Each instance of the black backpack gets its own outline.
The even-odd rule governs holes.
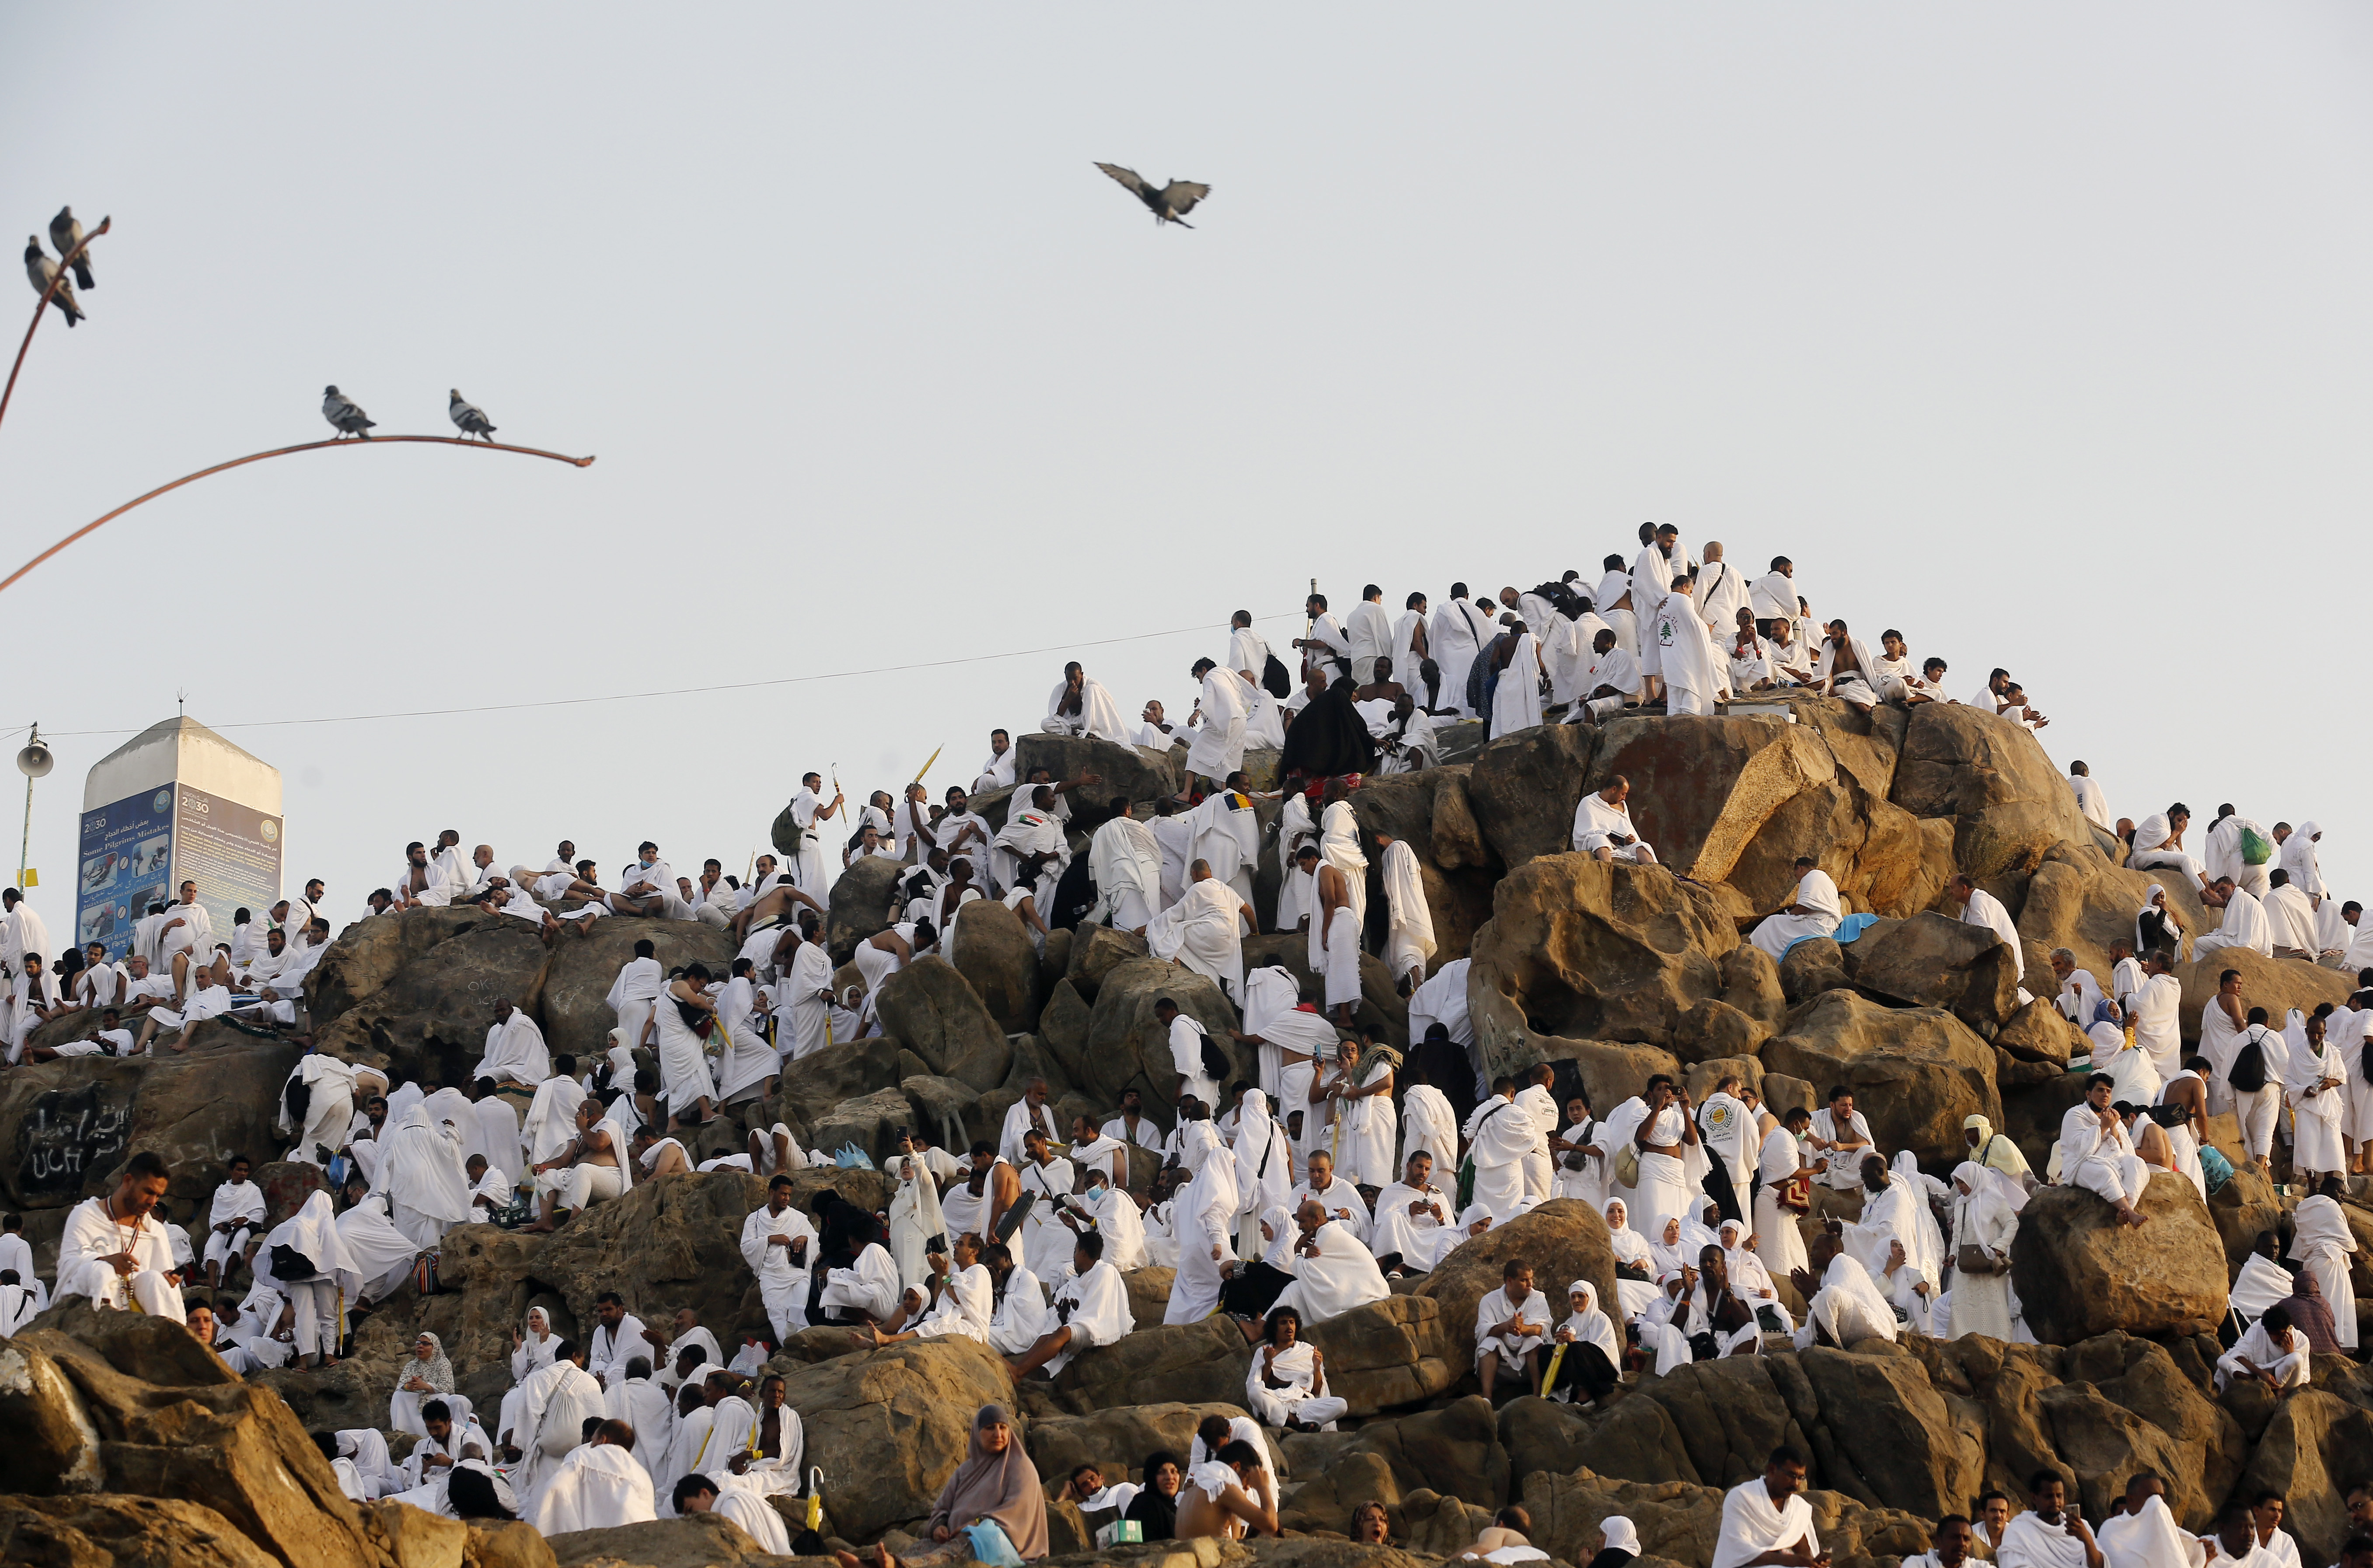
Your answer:
[[[2231,1088],[2241,1093],[2255,1093],[2264,1088],[2268,1080],[2265,1056],[2260,1041],[2261,1036],[2248,1041],[2238,1053],[2227,1074],[2227,1080]]]
[[[1233,1066],[1226,1055],[1206,1031],[1200,1034],[1200,1054],[1204,1075],[1219,1085],[1225,1086],[1233,1071]]]
[[[1290,696],[1292,688],[1291,673],[1282,662],[1272,651],[1267,654],[1260,685],[1274,697],[1281,699]]]

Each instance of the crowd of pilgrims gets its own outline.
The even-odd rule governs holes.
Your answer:
[[[2168,867],[2224,914],[2217,930],[2192,934],[2156,885],[2106,987],[2065,951],[2052,955],[2058,1006],[2094,1042],[2093,1071],[2042,1172],[1981,1116],[1965,1122],[1965,1156],[1941,1177],[1876,1143],[1850,1091],[1778,1110],[1736,1075],[1690,1090],[1663,1075],[1620,1104],[1595,1107],[1571,1062],[1494,1077],[1475,1058],[1464,959],[1441,965],[1410,848],[1358,824],[1348,798],[1364,775],[1433,765],[1435,722],[1480,716],[1493,732],[1638,704],[1673,714],[1797,683],[1864,706],[1952,701],[1890,629],[1876,658],[1839,621],[1816,630],[1784,557],[1755,582],[1646,527],[1638,561],[1533,589],[1386,616],[1374,586],[1341,625],[1312,596],[1297,687],[1241,612],[1184,726],[1150,701],[1137,727],[1076,663],[1051,694],[1042,731],[1186,752],[1187,790],[1142,818],[1095,775],[1023,777],[993,831],[971,796],[1018,785],[1003,729],[971,790],[876,791],[859,811],[811,773],[787,812],[799,848],[735,879],[714,860],[682,878],[645,842],[609,889],[567,840],[541,872],[443,833],[368,898],[372,917],[471,902],[565,941],[605,914],[702,920],[739,943],[726,972],[662,966],[643,939],[607,995],[618,1023],[599,1059],[554,1055],[524,1010],[497,1000],[469,1086],[438,1088],[308,1053],[283,1093],[280,1130],[330,1180],[275,1229],[244,1156],[212,1197],[198,1243],[155,1208],[167,1173],[146,1153],[68,1221],[54,1289],[180,1318],[240,1370],[331,1363],[357,1317],[429,1270],[446,1229],[476,1219],[546,1231],[648,1179],[731,1168],[768,1183],[740,1239],[766,1312],[728,1349],[688,1310],[603,1293],[592,1326],[568,1337],[539,1305],[513,1333],[510,1389],[494,1410],[473,1409],[435,1335],[422,1334],[391,1392],[387,1425],[323,1439],[348,1492],[470,1515],[514,1512],[550,1532],[714,1507],[774,1550],[789,1550],[775,1497],[804,1493],[801,1419],[766,1362],[788,1336],[826,1325],[868,1346],[957,1334],[988,1344],[1019,1378],[1047,1376],[1137,1327],[1123,1273],[1152,1264],[1175,1270],[1163,1322],[1230,1316],[1255,1348],[1240,1419],[1211,1418],[1186,1455],[1150,1455],[1137,1481],[1074,1474],[1059,1493],[1157,1536],[1275,1531],[1280,1451],[1268,1431],[1330,1430],[1347,1411],[1308,1333],[1553,1198],[1603,1212],[1617,1264],[1614,1301],[1512,1256],[1478,1309],[1473,1363],[1486,1395],[1526,1391],[1587,1407],[1693,1360],[1917,1334],[2030,1340],[2006,1264],[2028,1195],[2046,1180],[2086,1188],[2138,1225],[2141,1187],[2157,1176],[2210,1188],[2231,1174],[2204,1137],[2207,1115],[2238,1111],[2250,1155],[2270,1170],[2277,1139],[2308,1196],[2288,1238],[2269,1231],[2236,1275],[2216,1379],[2305,1387],[2309,1354],[2357,1347],[2339,1179],[2373,1156],[2372,995],[2273,1022],[2227,971],[2193,1056],[2180,1055],[2173,964],[2236,944],[2356,969],[2373,952],[2321,883],[2315,823],[2265,828],[2225,807],[2193,859],[2186,809],[2117,820],[2082,762],[2070,774],[2078,806],[2134,868]],[[1197,1013],[1163,996],[1153,1010],[1171,1058],[1162,1094],[1060,1118],[1036,1080],[988,1140],[900,1129],[887,1209],[869,1212],[828,1187],[799,1205],[791,1173],[835,1161],[777,1122],[733,1153],[696,1159],[684,1138],[832,1044],[876,1035],[882,985],[919,955],[954,956],[974,901],[1003,902],[1041,947],[1049,929],[1108,923],[1219,988],[1258,1072],[1239,1082]],[[193,885],[146,921],[124,965],[94,952],[59,1000],[11,1007],[11,1060],[40,1020],[79,1005],[116,1012],[103,1047],[128,1055],[217,1012],[287,1027],[327,930],[321,882],[216,944]],[[983,1409],[920,1551],[1045,1554],[1046,1495],[999,1408]],[[1935,1562],[2100,1562],[2093,1539],[2048,1473],[2018,1511],[1998,1495],[1938,1526]],[[1816,1559],[1794,1456],[1728,1497],[1717,1568]],[[864,856],[894,861],[892,922],[854,949],[855,981],[840,989],[820,932],[834,880]],[[1796,941],[1859,932],[1826,873],[1801,860],[1797,888],[1751,935],[1776,960]],[[1282,749],[1281,886],[1264,919],[1251,881],[1264,845],[1241,764],[1247,745]],[[1577,807],[1571,847],[1603,860],[1652,863],[1618,778]],[[1362,947],[1380,956],[1409,1006],[1407,1055],[1357,1019]],[[49,1301],[12,1216],[0,1238],[0,1333]],[[0,935],[18,992],[41,997],[38,920],[11,889]],[[2228,1528],[2190,1556],[2280,1561],[2280,1499],[2259,1499],[2248,1547]],[[1263,930],[1306,932],[1310,976],[1245,963],[1244,939]],[[1951,912],[2020,946],[2000,901],[1957,877]],[[2144,1478],[2098,1535],[2172,1527]],[[1999,669],[1974,701],[2030,729],[2048,722]],[[1537,1556],[1514,1509],[1475,1544],[1496,1562]],[[1628,1523],[1610,1519],[1605,1562],[1625,1561]],[[1132,1149],[1159,1173],[1133,1190]],[[399,1466],[385,1433],[415,1439]]]

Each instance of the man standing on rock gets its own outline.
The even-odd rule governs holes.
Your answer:
[[[1957,919],[1991,930],[2009,947],[2016,978],[2021,989],[2016,999],[2021,1006],[2032,999],[2023,988],[2024,971],[2023,947],[2015,925],[1999,898],[1977,886],[1966,872],[1956,872],[1947,883],[1946,902]]]
[[[817,1246],[813,1225],[792,1203],[793,1179],[778,1173],[769,1183],[767,1203],[746,1218],[739,1245],[759,1284],[763,1305],[779,1343],[808,1325],[805,1308],[812,1282],[810,1271]]]
[[[141,1152],[130,1157],[111,1193],[85,1200],[70,1212],[60,1242],[56,1295],[84,1295],[99,1307],[131,1308],[181,1323],[186,1316],[170,1245],[156,1210],[170,1184],[165,1162],[152,1152]]]

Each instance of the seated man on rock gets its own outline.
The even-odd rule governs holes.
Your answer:
[[[1540,1394],[1541,1350],[1550,1332],[1550,1308],[1546,1296],[1535,1289],[1532,1264],[1518,1257],[1504,1262],[1502,1286],[1480,1298],[1477,1310],[1477,1367],[1483,1395],[1489,1400],[1502,1369],[1526,1374],[1533,1395]]]
[[[1449,1561],[1502,1563],[1550,1561],[1549,1554],[1530,1542],[1528,1533],[1533,1527],[1528,1513],[1522,1506],[1512,1504],[1497,1511],[1490,1525],[1480,1531],[1476,1540],[1449,1554]]]
[[[2087,1079],[2084,1101],[2064,1114],[2060,1141],[2062,1181],[2097,1194],[2115,1206],[2120,1223],[2138,1228],[2147,1221],[2134,1205],[2147,1189],[2151,1171],[2135,1149],[2128,1129],[2110,1100],[2116,1081],[2107,1072],[2093,1072]]]
[[[626,1152],[617,1120],[605,1118],[603,1103],[588,1095],[576,1109],[577,1136],[554,1157],[529,1167],[542,1201],[538,1221],[522,1228],[523,1233],[544,1234],[556,1228],[556,1214],[564,1209],[573,1213],[598,1200],[620,1199],[632,1184],[625,1162],[633,1156]]]
[[[1282,1304],[1272,1308],[1265,1321],[1262,1340],[1256,1343],[1246,1382],[1248,1409],[1266,1424],[1303,1432],[1329,1429],[1349,1409],[1347,1401],[1327,1392],[1322,1352],[1302,1338],[1302,1319],[1295,1308]]]
[[[1391,1293],[1373,1256],[1347,1223],[1338,1221],[1316,1197],[1303,1198],[1294,1215],[1299,1231],[1284,1267],[1293,1276],[1271,1306],[1293,1309],[1299,1321],[1316,1326],[1369,1303],[1384,1299]]]
[[[1821,1342],[1842,1350],[1865,1338],[1879,1338],[1893,1341],[1898,1338],[1898,1325],[1892,1306],[1881,1293],[1860,1261],[1848,1253],[1841,1236],[1840,1222],[1831,1220],[1829,1230],[1815,1237],[1808,1250],[1809,1270],[1794,1270],[1791,1281],[1808,1304],[1806,1323],[1797,1329],[1795,1339],[1799,1351]]]
[[[1799,880],[1786,906],[1759,921],[1751,934],[1753,944],[1778,962],[1794,943],[1807,937],[1834,936],[1841,921],[1841,905],[1835,883],[1810,857],[1798,857],[1795,865]]]
[[[1619,646],[1616,631],[1602,628],[1594,636],[1592,659],[1576,683],[1579,694],[1564,721],[1573,723],[1614,716],[1628,703],[1639,700],[1644,679],[1632,652]]]
[[[1382,1188],[1374,1203],[1372,1246],[1378,1267],[1397,1274],[1430,1273],[1439,1258],[1464,1238],[1451,1224],[1453,1196],[1430,1183],[1433,1157],[1427,1150],[1413,1150],[1407,1160],[1402,1181]]]
[[[1093,1231],[1078,1235],[1073,1247],[1073,1275],[1058,1288],[1050,1304],[1057,1324],[1020,1356],[1007,1358],[1008,1370],[1017,1382],[1043,1365],[1050,1377],[1059,1375],[1074,1357],[1085,1350],[1115,1343],[1134,1330],[1126,1285],[1116,1269],[1104,1258],[1105,1236]]]
[[[1272,1537],[1280,1532],[1273,1479],[1254,1445],[1237,1438],[1222,1445],[1210,1458],[1194,1466],[1177,1497],[1175,1539],[1183,1540],[1205,1538],[1240,1539],[1251,1532]]]
[[[1578,805],[1572,827],[1572,848],[1604,861],[1620,860],[1633,863],[1655,863],[1656,857],[1650,847],[1641,839],[1628,809],[1629,782],[1622,775],[1615,775],[1599,790],[1584,792]]]

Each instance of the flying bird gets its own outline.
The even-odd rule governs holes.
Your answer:
[[[463,399],[458,389],[451,389],[448,413],[453,424],[467,436],[484,437],[489,440],[496,428],[482,409]]]
[[[41,249],[38,236],[29,236],[25,258],[27,275],[37,296],[46,292],[53,279],[59,279],[59,267]],[[85,316],[74,294],[72,285],[60,279],[56,291],[51,298],[51,303],[64,313],[70,328]]]
[[[368,440],[368,430],[375,425],[359,406],[347,398],[333,384],[326,387],[322,408],[323,417],[341,432],[341,437],[351,434]]]
[[[84,240],[84,229],[68,206],[64,206],[51,221],[49,231],[53,245],[61,258],[72,255]],[[83,255],[75,257],[72,265],[76,286],[85,290],[95,288],[95,281],[89,267],[87,251]]]
[[[1159,224],[1169,222],[1191,228],[1195,226],[1184,223],[1184,215],[1210,195],[1211,188],[1209,184],[1175,180],[1156,190],[1130,169],[1098,161],[1095,166],[1137,196],[1151,212]]]

